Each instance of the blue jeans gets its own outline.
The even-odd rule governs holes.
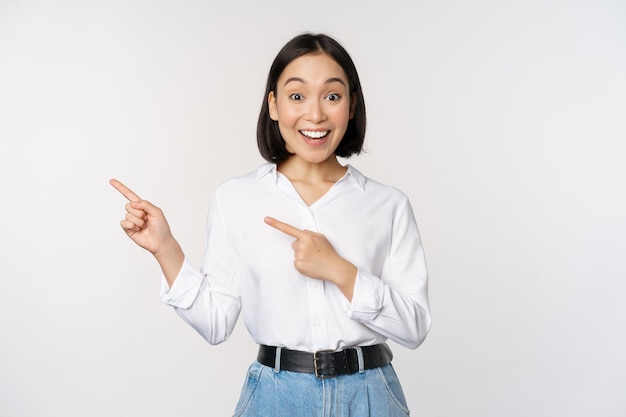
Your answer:
[[[250,367],[233,417],[407,417],[409,412],[403,392],[395,372],[391,364],[359,373],[326,379],[318,379],[312,374],[284,371],[275,372],[273,368],[254,362]]]

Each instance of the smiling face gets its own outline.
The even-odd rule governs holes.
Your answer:
[[[277,121],[281,135],[285,142],[287,150],[294,155],[288,159],[298,158],[303,162],[320,164],[331,158],[335,159],[334,152],[344,136],[349,121],[354,114],[355,100],[350,94],[348,78],[340,65],[323,52],[304,55],[294,60],[286,66],[279,78],[275,92],[270,92],[268,96],[269,113],[272,120]]]

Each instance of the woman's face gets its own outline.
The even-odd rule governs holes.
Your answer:
[[[286,144],[286,149],[296,157],[310,163],[321,163],[334,156],[334,152],[342,140],[348,124],[354,113],[355,101],[350,95],[348,78],[339,64],[325,53],[314,53],[301,56],[286,66],[279,78],[275,92],[269,92],[268,101],[271,120],[277,120],[280,132]]]

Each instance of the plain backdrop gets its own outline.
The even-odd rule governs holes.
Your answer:
[[[271,60],[286,41],[302,31],[326,32],[348,48],[359,70],[368,109],[366,152],[347,161],[374,179],[399,187],[410,197],[426,248],[434,323],[427,341],[415,352],[392,343],[394,361],[414,416],[441,417],[593,416],[622,417],[626,415],[626,255],[626,3],[620,0],[338,1],[299,2],[283,0],[237,2],[156,0],[54,1],[0,0],[0,415],[8,417],[231,416],[246,370],[255,355],[255,346],[240,323],[230,341],[211,347],[159,300],[159,268],[150,255],[133,244],[119,228],[125,201],[107,182],[114,176],[162,208],[192,264],[200,265],[208,197],[219,181],[250,171],[262,162],[256,148],[256,121]]]

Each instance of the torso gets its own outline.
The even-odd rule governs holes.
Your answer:
[[[307,181],[297,180],[291,180],[294,187],[304,202],[309,206],[310,206],[317,201],[326,194],[335,183],[336,182],[330,181],[326,181],[319,183],[312,183]]]

